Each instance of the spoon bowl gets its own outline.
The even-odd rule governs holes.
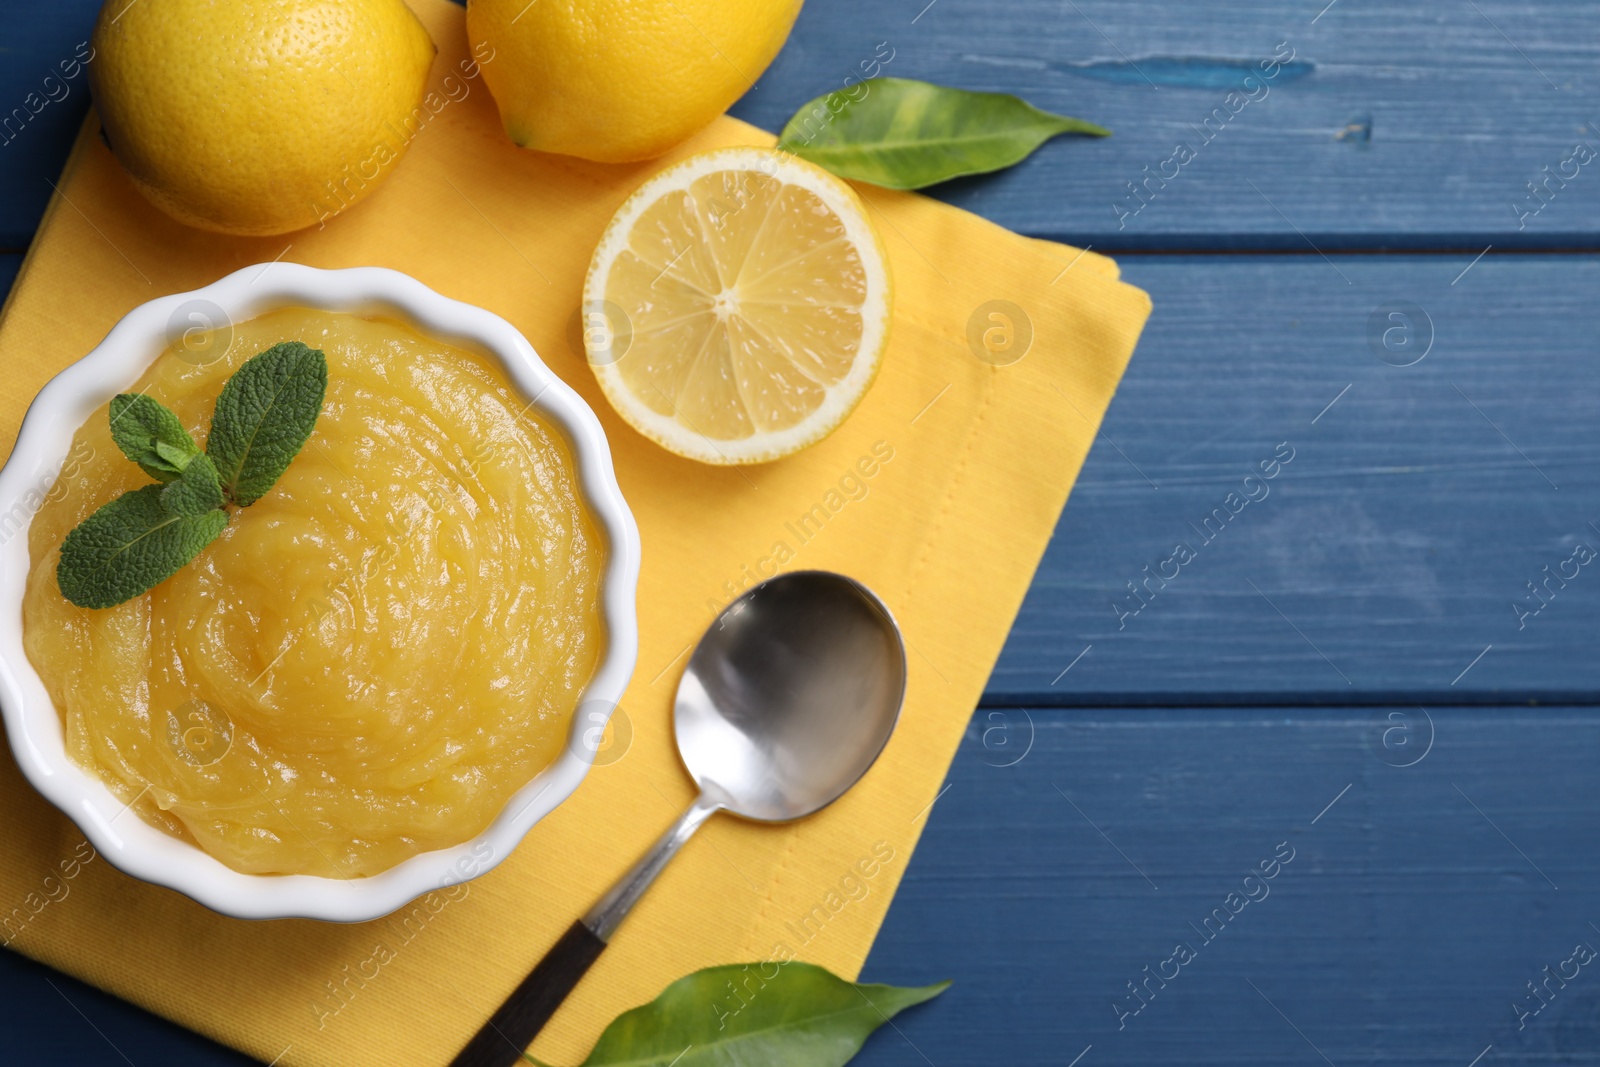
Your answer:
[[[886,607],[863,584],[825,570],[786,573],[761,583],[734,600],[702,638],[679,684],[674,711],[677,746],[687,770],[706,796],[720,801],[722,808],[747,819],[778,823],[812,814],[839,797],[865,773],[883,749],[896,725],[906,686],[906,659],[902,638]]]

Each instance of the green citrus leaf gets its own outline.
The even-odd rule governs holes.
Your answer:
[[[145,592],[178,571],[219,535],[229,520],[226,511],[212,510],[198,516],[173,513],[162,501],[165,487],[155,483],[113,498],[72,530],[63,542],[57,570],[58,585],[66,599],[85,608],[113,607]]]
[[[995,171],[1020,162],[1051,137],[1065,133],[1109,137],[1110,130],[1081,120],[1045,112],[1010,94],[966,91],[908,79],[876,78],[819,97],[806,104],[786,123],[777,146],[842,176],[894,189],[917,189],[963,175]]]
[[[199,516],[222,507],[224,499],[220,478],[212,461],[204,453],[194,456],[182,474],[161,489],[161,503],[172,515]]]
[[[126,456],[158,481],[170,481],[177,478],[200,450],[175,414],[159,402],[144,394],[117,394],[110,403],[110,428],[115,442]]]
[[[250,505],[272,487],[309,438],[321,408],[327,381],[327,364],[323,353],[297,341],[283,342],[247,360],[223,387],[216,403],[206,448],[230,500],[242,506]]]
[[[838,1067],[851,1059],[872,1032],[904,1008],[927,1001],[947,989],[949,982],[917,988],[856,984],[840,978],[821,967],[803,962],[772,962],[706,968],[671,983],[655,1001],[623,1013],[608,1026],[581,1067],[771,1067]]]

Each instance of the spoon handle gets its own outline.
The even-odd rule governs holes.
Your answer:
[[[452,1061],[451,1067],[509,1067],[522,1059],[522,1053],[605,948],[614,930],[673,856],[706,819],[724,805],[702,794],[649,850],[580,921],[573,924]]]
[[[585,925],[607,943],[615,929],[682,846],[708,817],[723,807],[722,801],[711,799],[703,792],[652,847],[596,904],[582,920]]]
[[[452,1062],[452,1067],[506,1067],[519,1061],[525,1049],[579,981],[607,944],[578,920],[561,937]]]

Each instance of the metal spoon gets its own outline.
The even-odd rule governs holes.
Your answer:
[[[721,809],[758,822],[785,822],[817,812],[847,791],[873,764],[894,729],[905,694],[906,658],[899,630],[887,609],[869,589],[852,579],[822,570],[783,574],[754,586],[731,603],[701,638],[677,688],[673,722],[681,759],[702,792],[678,820],[585,917],[570,928],[454,1060],[453,1067],[507,1067],[516,1061],[605,947],[618,925],[682,845],[707,818]]]

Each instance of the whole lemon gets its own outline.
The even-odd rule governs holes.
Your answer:
[[[101,122],[114,152],[145,196],[166,212],[187,224],[224,233],[254,235],[284,233],[319,222],[361,199],[376,186],[429,116],[419,106],[436,49],[425,27],[401,0],[107,0],[94,29],[91,85]]]
[[[483,76],[496,102],[508,136],[520,146],[607,162],[634,161],[656,157],[712,121],[752,86],[781,48],[801,7],[801,0],[467,0],[467,28],[472,44],[492,47],[494,59],[483,66]]]

